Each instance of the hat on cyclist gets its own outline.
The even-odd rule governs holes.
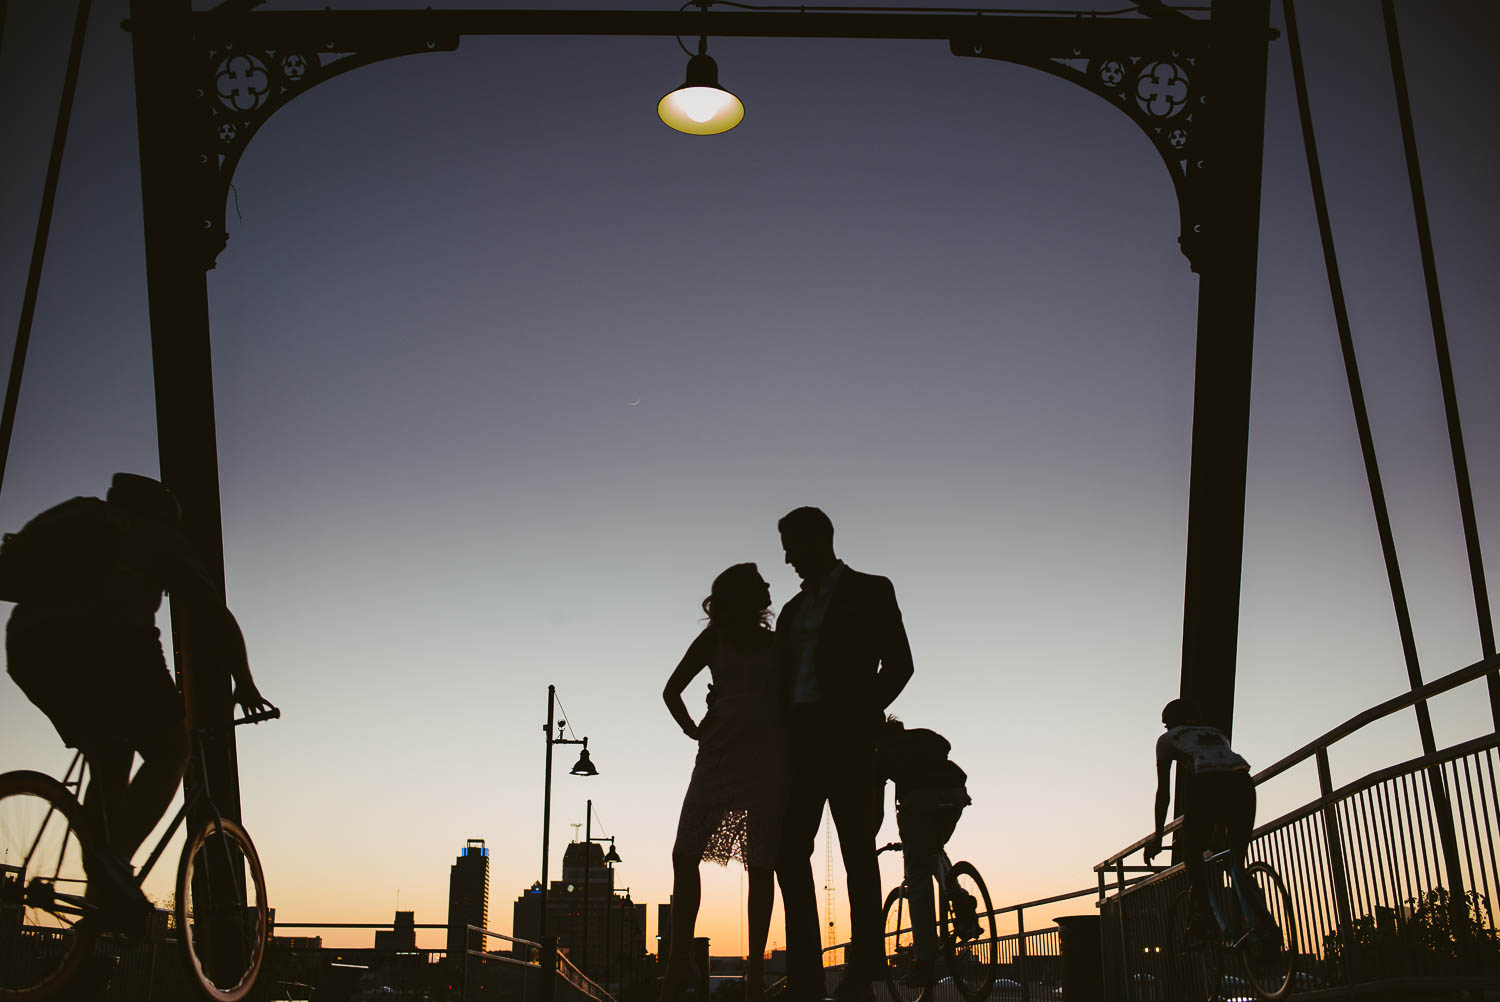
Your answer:
[[[181,506],[175,495],[161,482],[145,476],[118,471],[113,477],[105,500],[127,510],[139,517],[170,524],[180,521],[182,516]]]
[[[1197,723],[1201,722],[1201,712],[1195,702],[1186,698],[1178,698],[1170,701],[1164,708],[1161,715],[1162,723],[1169,728],[1182,725]]]

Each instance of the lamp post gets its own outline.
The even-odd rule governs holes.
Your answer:
[[[588,749],[588,738],[569,739],[562,736],[567,721],[555,721],[555,685],[548,685],[547,721],[544,726],[546,746],[544,772],[544,796],[542,850],[542,867],[539,902],[539,939],[547,934],[547,902],[550,818],[552,749],[555,744],[579,744],[583,746],[578,760],[570,770],[571,775],[593,776],[598,773],[590,759]],[[557,735],[553,734],[554,721],[557,728]]]
[[[603,860],[608,866],[621,861],[615,848],[613,836],[604,836],[594,837],[591,833],[592,809],[592,800],[589,799],[586,806],[585,835],[585,864],[583,906],[583,927],[581,949],[581,968],[589,963],[590,902],[591,894],[591,852],[593,843],[608,841],[611,845]],[[608,909],[606,905],[605,953],[606,957],[606,979],[607,975],[608,931]]]

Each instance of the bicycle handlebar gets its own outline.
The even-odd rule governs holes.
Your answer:
[[[241,717],[234,718],[233,725],[238,726],[245,724],[257,724],[262,721],[279,718],[282,714],[279,708],[273,706],[269,709],[255,713],[248,713]]]

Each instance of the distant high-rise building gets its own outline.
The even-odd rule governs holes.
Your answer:
[[[615,890],[613,869],[603,862],[603,849],[596,843],[572,842],[565,850],[562,867],[563,879],[550,882],[547,898],[547,932],[557,937],[559,950],[591,976],[603,980],[607,969],[609,982],[613,984],[628,980],[638,968],[645,951],[647,905],[634,903],[627,894]],[[513,910],[513,935],[520,939],[537,941],[540,937],[541,901],[540,886],[535,884],[516,899]],[[588,957],[583,957],[583,890],[586,870],[589,884]],[[526,954],[519,947],[513,951],[518,957]]]
[[[450,869],[450,881],[447,938],[447,949],[450,960],[462,960],[466,949],[482,950],[484,946],[482,934],[474,933],[465,936],[467,926],[488,927],[489,855],[483,839],[469,839]]]
[[[375,949],[394,951],[414,951],[416,947],[415,940],[414,915],[413,911],[395,911],[393,928],[389,930],[376,930],[375,935]]]

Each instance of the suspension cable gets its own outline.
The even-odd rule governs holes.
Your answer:
[[[1335,317],[1360,444],[1410,684],[1413,689],[1423,685],[1407,601],[1395,548],[1386,499],[1373,443],[1371,428],[1358,368],[1342,282],[1337,261],[1321,168],[1313,128],[1299,37],[1292,0],[1283,1],[1295,87],[1313,196]],[[1425,703],[1418,703],[1424,754],[1431,754],[1435,749]]]
[[[1405,71],[1394,8],[1392,0],[1381,0],[1413,203],[1427,295],[1468,558],[1483,657],[1488,658],[1496,654],[1496,644],[1479,539],[1472,490],[1457,401],[1445,319],[1440,294],[1431,232],[1414,131]],[[1488,679],[1493,724],[1500,730],[1500,673],[1490,673]]]
[[[64,84],[45,182],[28,278],[5,398],[0,418],[0,485],[3,481],[13,431],[19,392],[30,335],[60,170],[78,76],[91,0],[79,0]]]
[[[1413,690],[1423,685],[1407,601],[1392,534],[1388,509],[1375,453],[1369,419],[1355,355],[1345,297],[1337,262],[1320,162],[1317,153],[1301,47],[1294,9],[1294,0],[1282,0],[1298,107],[1311,185],[1334,312],[1359,439],[1410,685]],[[1444,862],[1450,894],[1462,899],[1462,869],[1445,781],[1440,770],[1429,770],[1429,782],[1436,812]],[[1428,705],[1425,700],[1414,703],[1423,753],[1431,756],[1436,749]]]

